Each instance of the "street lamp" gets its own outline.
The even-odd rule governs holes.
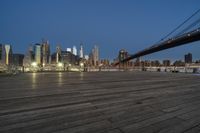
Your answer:
[[[80,64],[80,71],[84,71],[84,63],[82,61]]]
[[[31,63],[32,69],[33,72],[37,72],[38,71],[38,67],[37,62],[33,62]]]
[[[80,66],[83,67],[84,65],[84,63],[80,63]]]
[[[37,63],[36,62],[32,62],[31,66],[36,67],[37,67]]]
[[[59,62],[58,65],[58,67],[63,67],[63,63]]]

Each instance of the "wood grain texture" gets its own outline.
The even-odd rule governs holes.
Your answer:
[[[191,133],[200,132],[200,76],[188,74],[181,74],[150,72],[102,72],[80,73],[28,73],[17,75],[0,77],[0,133],[7,133],[74,133]]]

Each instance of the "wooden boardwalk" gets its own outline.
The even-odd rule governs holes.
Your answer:
[[[54,132],[65,133],[200,133],[200,76],[185,74],[180,74],[148,72],[96,72],[94,73],[29,73],[12,76],[0,76],[0,133],[50,133]]]

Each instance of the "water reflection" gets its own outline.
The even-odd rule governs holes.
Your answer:
[[[84,78],[84,73],[82,72],[80,72],[80,80],[83,80]]]
[[[61,86],[63,81],[63,74],[64,73],[60,72],[58,74],[58,85]]]
[[[32,73],[32,88],[36,88],[37,81],[36,77],[37,79],[37,73]]]

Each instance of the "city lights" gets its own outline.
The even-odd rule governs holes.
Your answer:
[[[63,67],[63,63],[59,62],[58,65],[58,67]]]
[[[99,59],[99,47],[96,45],[91,49],[89,53],[84,52],[83,45],[83,43],[81,43],[79,49],[75,46],[74,45],[71,49],[69,46],[66,50],[64,50],[59,46],[56,47],[56,52],[55,50],[52,54],[50,51],[50,45],[48,40],[43,39],[41,42],[33,44],[30,45],[26,54],[17,53],[13,53],[12,46],[11,44],[9,50],[8,47],[6,44],[0,44],[0,58],[2,55],[2,62],[0,59],[0,63],[3,65],[0,64],[0,68],[4,68],[6,70],[0,69],[0,72],[6,71],[8,70],[6,66],[6,65],[10,64],[10,63],[16,67],[15,71],[16,70],[24,72],[36,72],[55,71],[77,71],[77,69],[83,71],[88,70],[90,70],[85,68],[91,67],[91,69],[96,69],[99,67],[99,63],[106,63],[106,62]],[[108,61],[107,65],[104,64],[104,66],[110,66]],[[8,57],[7,61],[8,63],[6,64],[6,57]],[[6,54],[7,52],[7,56],[5,56]]]
[[[81,71],[77,68],[71,68],[70,70],[74,72],[78,72]]]
[[[200,133],[200,0],[156,0],[152,1],[144,0],[95,0],[23,0],[0,0],[0,122],[0,133],[10,133],[14,132],[19,133],[43,132],[82,133]]]
[[[84,65],[84,63],[80,63],[80,66],[83,67]]]
[[[31,66],[36,67],[37,67],[37,63],[36,62],[32,62]]]

